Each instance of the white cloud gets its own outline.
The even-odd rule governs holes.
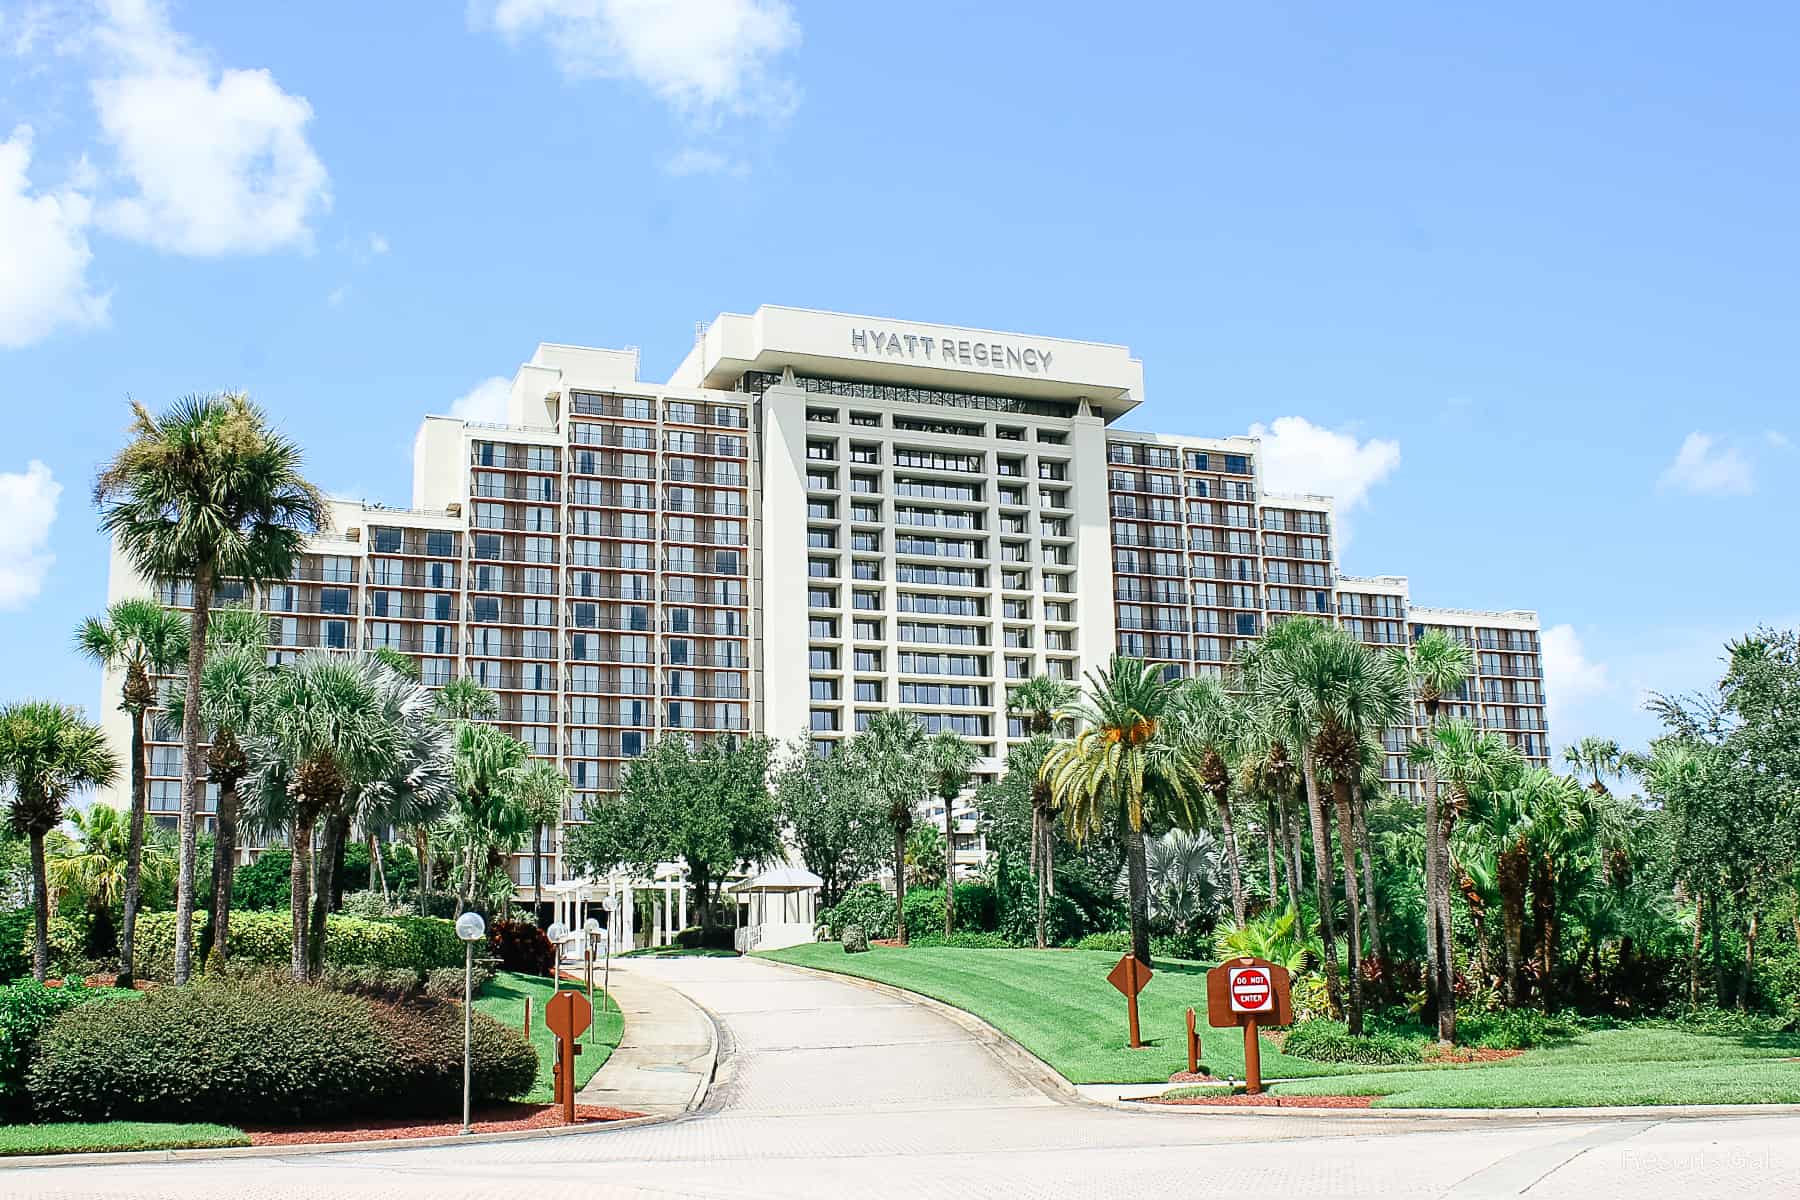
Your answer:
[[[1764,439],[1769,448],[1780,451],[1791,449],[1793,445],[1792,439],[1782,431],[1772,429],[1765,432]]]
[[[1662,472],[1657,485],[1659,490],[1677,490],[1697,495],[1748,495],[1755,489],[1751,463],[1740,450],[1714,435],[1696,431],[1687,435],[1673,460]]]
[[[511,380],[497,376],[485,379],[450,404],[450,415],[466,420],[496,423],[503,423],[507,420],[511,390]]]
[[[1299,416],[1283,416],[1268,425],[1253,424],[1248,433],[1262,441],[1260,468],[1267,491],[1309,493],[1333,497],[1338,521],[1338,548],[1349,541],[1347,513],[1366,504],[1369,490],[1389,476],[1401,463],[1399,442],[1375,438],[1360,440],[1352,433],[1324,429]]]
[[[0,609],[16,609],[37,596],[54,559],[48,551],[49,536],[63,488],[43,462],[33,459],[23,473],[0,473],[0,512],[6,515],[0,523]]]
[[[379,256],[387,254],[390,249],[390,245],[386,237],[378,233],[371,233],[367,240],[368,253],[373,256]]]
[[[352,291],[352,285],[346,283],[335,288],[327,294],[327,304],[332,307],[340,307]]]
[[[735,159],[717,151],[699,148],[686,148],[666,159],[663,165],[666,173],[678,177],[708,174],[718,174],[740,177],[749,174],[749,164],[741,159]]]
[[[108,296],[93,292],[85,276],[92,257],[85,231],[91,216],[90,198],[73,188],[50,194],[34,192],[28,175],[32,146],[32,128],[21,124],[0,145],[0,281],[0,347],[15,348],[35,342],[61,326],[95,326],[107,320]]]
[[[285,92],[266,69],[215,69],[204,53],[171,27],[158,0],[106,0],[104,17],[93,31],[101,65],[90,87],[104,135],[134,191],[99,208],[99,223],[109,231],[168,251],[203,256],[310,246],[310,218],[330,206],[329,175],[304,134],[314,112],[305,98]]]
[[[1587,658],[1579,636],[1571,625],[1564,623],[1543,630],[1540,637],[1547,716],[1552,735],[1564,741],[1575,741],[1585,732],[1597,731],[1566,728],[1563,723],[1575,712],[1582,711],[1587,703],[1613,694],[1615,687],[1608,668]]]
[[[478,7],[478,15],[507,38],[541,37],[566,78],[625,78],[641,84],[688,119],[706,125],[725,115],[781,119],[797,104],[797,89],[792,80],[770,68],[773,61],[800,42],[801,29],[786,0],[494,0]]]

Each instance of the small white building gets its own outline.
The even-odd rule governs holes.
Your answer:
[[[813,941],[816,924],[817,902],[822,880],[811,872],[795,867],[778,867],[729,885],[727,889],[740,901],[734,907],[742,921],[735,934],[735,946],[741,954],[756,950],[777,949]]]

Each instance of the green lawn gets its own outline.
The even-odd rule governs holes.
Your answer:
[[[1800,1103],[1800,1062],[1790,1060],[1800,1053],[1800,1036],[1751,1037],[1707,1035],[1651,1026],[1590,1031],[1565,1044],[1537,1048],[1511,1059],[1489,1064],[1427,1069],[1415,1068],[1278,1084],[1271,1089],[1280,1094],[1347,1094],[1376,1096],[1377,1107],[1551,1107],[1660,1104]]]
[[[719,948],[685,948],[673,946],[665,946],[638,949],[628,952],[620,957],[640,958],[645,957],[661,958],[674,957],[737,957],[737,951]]]
[[[119,1121],[95,1123],[56,1123],[0,1126],[0,1156],[70,1153],[248,1146],[251,1141],[243,1131],[229,1126],[210,1124],[173,1124]]]
[[[536,1082],[524,1101],[531,1103],[548,1103],[552,1100],[553,1060],[556,1037],[543,1025],[544,1005],[554,989],[550,978],[500,972],[482,991],[475,1000],[477,1010],[515,1028],[522,1027],[526,1000],[530,998],[532,1011],[531,1040],[539,1055],[539,1070]],[[582,1051],[575,1061],[577,1085],[585,1085],[605,1061],[622,1037],[623,1020],[615,1005],[602,1005],[603,990],[596,984],[593,1024],[580,1040]],[[565,981],[563,990],[575,990]]]
[[[1236,1029],[1205,1028],[1205,963],[1158,959],[1154,976],[1140,995],[1140,1030],[1147,1049],[1128,1049],[1127,1002],[1105,979],[1120,956],[1108,952],[1034,949],[970,950],[943,947],[873,948],[866,954],[847,955],[838,943],[811,943],[764,954],[776,960],[872,979],[912,990],[972,1012],[1020,1043],[1075,1083],[1165,1083],[1171,1074],[1186,1070],[1185,1009],[1195,1007],[1201,1025],[1202,1063],[1218,1076],[1243,1075],[1243,1035]],[[1314,1076],[1367,1069],[1286,1057],[1264,1038],[1261,1059],[1264,1076]]]

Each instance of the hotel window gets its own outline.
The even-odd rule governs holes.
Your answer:
[[[837,413],[833,410],[807,408],[806,413],[806,420],[822,423],[837,423]]]
[[[852,463],[873,465],[879,463],[879,446],[875,445],[851,443],[850,452],[850,459]]]
[[[1045,604],[1045,620],[1053,622],[1068,623],[1073,622],[1072,605],[1066,602],[1047,602]]]
[[[860,649],[855,651],[853,662],[854,670],[858,672],[877,672],[883,670],[883,655],[881,651]]]
[[[1039,461],[1038,477],[1044,480],[1063,481],[1067,480],[1067,464],[1063,462],[1049,461]]]
[[[849,423],[854,426],[879,427],[882,422],[881,415],[873,413],[860,413],[852,412],[849,417]]]
[[[882,622],[878,620],[854,620],[853,625],[853,639],[863,641],[875,641],[882,640]]]
[[[882,681],[870,680],[857,680],[854,685],[854,701],[867,703],[880,702],[882,698],[883,686]]]
[[[872,591],[856,590],[853,594],[853,607],[858,610],[873,611],[880,611],[882,607],[881,593]]]
[[[838,731],[841,727],[839,713],[835,710],[810,710],[810,729],[815,732]]]
[[[855,560],[852,565],[852,578],[861,581],[877,581],[881,579],[881,563],[874,560]]]
[[[881,519],[881,510],[879,504],[854,503],[851,507],[851,520],[859,522],[878,523]]]
[[[854,474],[851,477],[851,492],[861,494],[878,494],[880,490],[879,478],[874,476]]]
[[[877,532],[858,531],[852,533],[851,547],[852,551],[867,552],[879,552],[881,548],[881,534]]]
[[[837,539],[835,529],[823,529],[809,528],[807,535],[809,548],[837,548]]]
[[[809,490],[836,490],[835,472],[808,470],[806,477],[806,485]]]
[[[808,588],[808,606],[814,608],[835,608],[837,604],[837,594],[835,588]]]
[[[807,506],[807,516],[811,519],[820,519],[824,520],[835,519],[836,515],[836,507],[835,500],[829,499],[809,499]]]
[[[808,575],[812,578],[823,578],[832,579],[837,578],[837,569],[834,559],[808,559]]]
[[[421,680],[427,687],[441,687],[447,685],[453,677],[453,660],[441,658],[425,658],[420,660]]]
[[[818,461],[836,461],[835,443],[827,441],[808,441],[806,448],[806,455],[809,460]]]
[[[837,637],[838,625],[835,618],[825,617],[814,617],[809,619],[809,636],[818,639],[828,639]]]
[[[836,650],[831,648],[816,649],[809,650],[809,670],[837,670],[838,655]]]
[[[1063,489],[1040,489],[1040,507],[1046,508],[1063,509],[1070,508],[1067,499],[1068,492]]]
[[[839,699],[839,685],[836,679],[814,679],[810,681],[810,698],[815,701],[835,701]]]

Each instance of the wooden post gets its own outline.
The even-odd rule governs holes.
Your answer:
[[[1198,1073],[1199,1062],[1200,1040],[1197,1033],[1195,1010],[1191,1007],[1186,1010],[1186,1023],[1188,1066],[1187,1070],[1190,1075]]]
[[[523,1029],[525,1037],[529,1040],[531,1033],[531,1023],[532,1001],[529,996],[525,998],[524,1008]]]
[[[1260,1070],[1260,1049],[1257,1024],[1254,1018],[1247,1018],[1243,1024],[1245,1035],[1245,1049],[1244,1053],[1247,1087],[1247,1093],[1253,1095],[1259,1094],[1263,1091]]]
[[[1129,1024],[1129,1044],[1131,1048],[1141,1048],[1142,1044],[1140,1035],[1138,999],[1135,992],[1128,996]]]
[[[561,1097],[565,1124],[575,1124],[575,1108],[576,1088],[574,1084],[574,1056],[580,1053],[580,1048],[573,1038],[561,1039]]]

